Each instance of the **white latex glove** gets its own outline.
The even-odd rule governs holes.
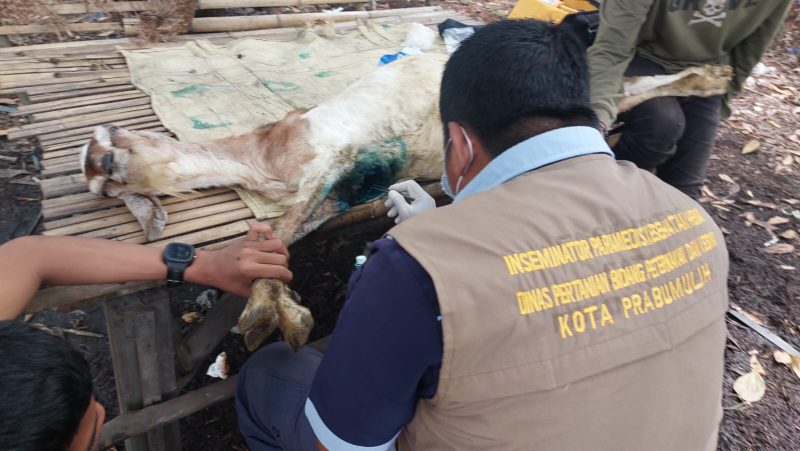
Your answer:
[[[398,224],[406,220],[423,212],[436,208],[435,200],[417,183],[412,180],[408,180],[393,185],[389,187],[388,196],[385,206],[390,208],[388,215],[391,218],[395,218],[395,223]],[[406,198],[412,199],[410,204]]]

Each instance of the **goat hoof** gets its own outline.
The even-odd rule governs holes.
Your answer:
[[[281,331],[284,339],[294,351],[297,351],[306,344],[314,323],[313,317],[309,309],[299,304],[299,296],[293,291],[289,291],[289,296],[285,295],[278,298],[279,310],[279,328]]]
[[[240,316],[238,323],[239,327],[243,334],[246,347],[251,352],[257,349],[274,331],[278,325],[279,321],[279,315],[274,301],[271,296],[270,289],[257,281],[253,284],[252,294],[244,310]]]

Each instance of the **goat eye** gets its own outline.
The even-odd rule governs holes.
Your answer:
[[[114,133],[118,132],[119,128],[117,126],[113,126],[108,129],[110,133]]]

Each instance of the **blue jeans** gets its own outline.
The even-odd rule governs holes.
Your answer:
[[[305,347],[294,353],[285,342],[277,342],[265,346],[250,357],[239,372],[236,390],[236,407],[240,432],[244,436],[251,451],[283,450],[316,451],[316,438],[304,413],[305,401],[309,394],[314,375],[323,354],[309,347]]]

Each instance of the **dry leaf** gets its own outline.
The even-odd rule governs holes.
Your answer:
[[[742,150],[742,154],[748,154],[752,153],[756,151],[760,148],[761,145],[759,140],[755,139],[749,141],[743,146]]]
[[[780,238],[781,237],[788,240],[797,239],[798,235],[797,231],[793,230],[790,229],[785,231],[780,234]]]
[[[772,204],[774,203],[764,202],[756,199],[753,199],[749,200],[744,201],[749,204],[754,206],[772,209],[776,209],[778,205]]]
[[[763,250],[767,253],[772,254],[787,254],[793,252],[796,248],[792,245],[787,243],[780,243],[768,247]]]
[[[775,226],[785,224],[791,221],[787,218],[778,216],[774,216],[767,220],[768,225],[769,224]]]
[[[741,399],[746,402],[756,402],[762,399],[766,390],[766,386],[762,377],[756,371],[752,371],[736,379],[733,386],[734,390]]]
[[[766,371],[763,366],[762,366],[758,360],[756,355],[753,353],[750,357],[749,363],[752,371],[756,372],[757,373],[762,376],[766,375]]]
[[[192,323],[199,320],[203,317],[201,313],[197,312],[186,312],[188,313],[184,313],[181,317],[184,322],[188,323]]]
[[[787,365],[791,365],[791,356],[787,352],[781,351],[776,351],[778,350],[774,351],[773,356],[776,362],[782,364]]]
[[[16,106],[17,105],[19,105],[19,101],[18,99],[8,98],[0,98],[0,104]]]
[[[721,173],[722,174],[718,174],[719,178],[724,181],[733,184],[735,184],[734,180],[729,176],[727,174]]]

